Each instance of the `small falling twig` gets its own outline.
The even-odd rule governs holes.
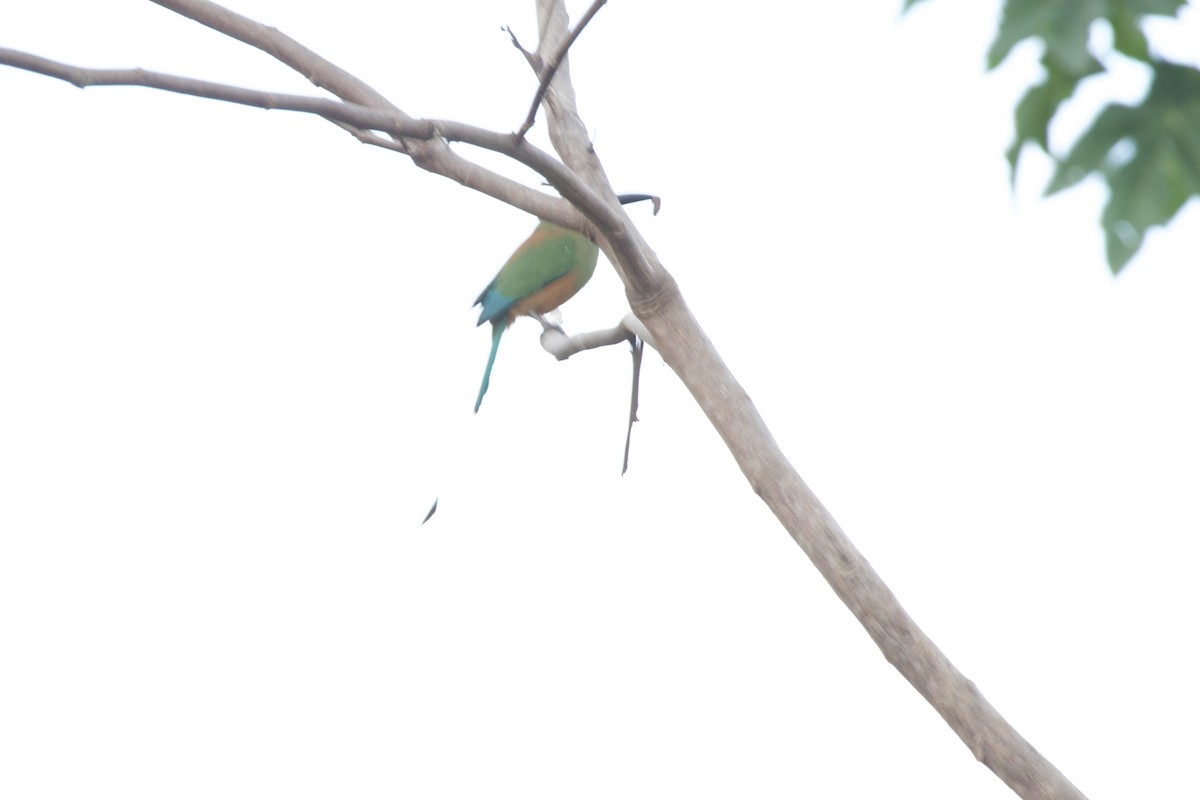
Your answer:
[[[630,409],[621,475],[626,474],[629,464],[629,456],[633,423],[637,421],[637,415],[640,380],[640,370],[644,347],[642,340],[635,336],[631,336],[630,340],[633,368]]]
[[[596,0],[582,17],[579,22],[563,41],[555,55],[543,70],[540,63],[541,59],[525,50],[519,43],[510,29],[506,28],[514,44],[525,56],[531,65],[539,74],[539,85],[524,123],[514,135],[515,140],[521,140],[533,125],[536,118],[537,111],[560,65],[566,56],[567,52],[582,31],[607,0]]]

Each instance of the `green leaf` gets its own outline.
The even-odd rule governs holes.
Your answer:
[[[1124,6],[1132,15],[1139,16],[1149,15],[1170,16],[1176,16],[1180,8],[1186,4],[1187,0],[1109,0],[1113,6]]]
[[[1186,0],[1110,0],[1110,8],[1107,17],[1113,32],[1113,46],[1119,52],[1129,57],[1149,63],[1150,57],[1147,42],[1139,23],[1141,17],[1149,15],[1175,16]]]
[[[1185,0],[1110,0],[1108,17],[1112,30],[1112,45],[1118,52],[1140,61],[1150,62],[1150,48],[1146,43],[1146,37],[1139,24],[1141,18],[1153,14],[1164,17],[1174,17]]]
[[[1087,50],[1088,31],[1092,20],[1104,17],[1109,8],[1106,0],[1006,0],[996,39],[988,50],[988,69],[996,68],[1019,42],[1031,37],[1043,38],[1045,45],[1043,60],[1055,63],[1062,71],[1080,76],[1085,74],[1094,60]]]
[[[1175,16],[1187,0],[1005,0],[1001,22],[996,37],[988,53],[988,69],[997,67],[1018,43],[1028,38],[1041,38],[1045,44],[1044,57],[1058,63],[1065,71],[1076,72],[1086,69],[1088,57],[1087,43],[1090,25],[1095,19],[1107,19],[1113,30],[1115,48],[1124,54],[1144,61],[1148,59],[1146,40],[1139,26],[1140,18],[1148,15]],[[906,7],[914,0],[906,0]]]
[[[1006,153],[1014,182],[1022,148],[1031,141],[1048,153],[1048,128],[1057,111],[1084,79],[1104,70],[1088,48],[1090,26],[1100,18],[1111,26],[1114,50],[1148,65],[1154,73],[1150,91],[1139,106],[1110,105],[1101,112],[1058,165],[1045,193],[1050,195],[1077,184],[1089,174],[1098,173],[1109,186],[1109,199],[1101,219],[1106,237],[1108,262],[1116,273],[1136,254],[1148,228],[1168,222],[1191,196],[1200,194],[1200,70],[1154,60],[1141,26],[1142,18],[1149,15],[1176,16],[1187,0],[1004,0],[1002,19],[986,60],[990,70],[1000,65],[1017,45],[1028,39],[1041,39],[1043,80],[1026,91],[1014,110],[1014,138]],[[919,0],[905,0],[905,9]]]
[[[1113,46],[1119,52],[1129,57],[1145,62],[1149,62],[1149,52],[1147,40],[1137,23],[1137,19],[1126,3],[1114,2],[1108,19],[1113,32]]]
[[[902,14],[905,13],[920,2],[923,2],[923,0],[904,0],[904,4],[902,8]]]
[[[1109,178],[1110,199],[1104,210],[1101,221],[1105,232],[1107,257],[1111,269],[1115,274],[1124,267],[1140,247],[1146,231],[1151,227],[1164,224],[1175,214],[1192,193],[1200,190],[1200,186],[1188,187],[1186,177],[1179,170],[1179,156],[1166,142],[1159,141],[1141,151],[1127,163],[1116,169]]]
[[[1149,14],[1174,15],[1186,0],[1005,0],[1001,24],[988,56],[989,68],[995,68],[1004,60],[1015,45],[1027,38],[1041,38],[1044,44],[1041,62],[1045,72],[1042,82],[1029,88],[1018,103],[1014,115],[1015,139],[1006,151],[1013,181],[1024,144],[1033,142],[1047,151],[1047,131],[1051,121],[1064,101],[1071,97],[1081,80],[1103,71],[1103,67],[1087,49],[1089,27],[1097,19],[1106,18],[1112,28],[1115,48],[1127,56],[1149,63],[1150,55],[1146,39],[1138,24],[1141,17]]]
[[[1113,273],[1119,272],[1137,252],[1149,228],[1166,224],[1190,197],[1200,194],[1200,69],[1153,60],[1154,77],[1146,98],[1137,106],[1113,104],[1106,107],[1063,159],[1045,193],[1049,195],[1074,185],[1092,172],[1100,173],[1109,187],[1109,199],[1102,216],[1108,261]],[[1122,161],[1113,150],[1123,142],[1132,147],[1132,155]]]
[[[1031,87],[1021,99],[1015,109],[1014,117],[1015,137],[1006,154],[1010,167],[1010,174],[1014,182],[1021,150],[1027,142],[1034,142],[1048,153],[1048,129],[1050,121],[1061,103],[1072,95],[1080,81],[1085,77],[1103,71],[1103,66],[1092,58],[1090,67],[1084,75],[1072,75],[1058,68],[1054,62],[1043,60],[1045,78],[1041,83]]]
[[[1076,142],[1066,156],[1058,161],[1056,171],[1043,194],[1049,196],[1075,185],[1092,172],[1103,172],[1112,149],[1120,142],[1133,136],[1138,123],[1139,108],[1111,103],[1101,111],[1090,127]]]

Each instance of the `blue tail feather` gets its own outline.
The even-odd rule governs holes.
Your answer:
[[[498,321],[493,321],[492,345],[474,410],[477,413],[489,386],[490,376],[494,363],[502,335],[506,326],[502,319]]]

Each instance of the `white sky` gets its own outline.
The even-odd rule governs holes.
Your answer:
[[[630,368],[622,347],[556,362],[537,347],[537,325],[523,321],[506,335],[482,412],[470,413],[489,345],[469,303],[534,224],[526,215],[423,172],[318,120],[127,88],[77,88],[0,68],[0,220],[0,796],[163,798],[1012,797],[887,663],[752,492],[673,373],[648,352],[629,475],[619,477]],[[1003,161],[1013,104],[1035,69],[1036,47],[1023,46],[997,75],[981,71],[999,4],[933,1],[900,21],[898,4],[743,5],[679,15],[679,4],[609,2],[576,45],[571,63],[582,112],[618,190],[661,193],[663,213],[631,212],[800,471],[920,624],[1007,717],[1091,798],[1196,796],[1198,559],[1200,225],[1192,206],[1115,280],[1103,263],[1099,184],[1042,201],[1048,161],[1030,151],[1014,196]],[[365,79],[410,113],[515,129],[535,86],[500,25],[535,43],[532,2],[305,3],[259,0],[232,7],[281,29]],[[308,86],[266,57],[143,1],[0,4],[1,44],[88,66],[139,66],[288,92]],[[570,332],[613,325],[626,310],[619,282],[605,266],[563,313]],[[1126,66],[1116,80],[1089,87],[1054,135],[1071,135],[1108,96],[1137,97],[1145,76]],[[1185,57],[1196,29],[1163,45]],[[429,526],[417,525],[436,495],[441,508]]]

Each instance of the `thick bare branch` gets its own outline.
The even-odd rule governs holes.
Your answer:
[[[316,86],[324,89],[348,102],[375,108],[384,108],[403,114],[396,106],[367,84],[275,28],[260,23],[207,0],[151,0],[159,5],[221,33],[265,52],[302,75]]]
[[[1025,800],[1078,800],[1084,796],[989,704],[972,682],[965,678],[908,615],[898,600],[795,471],[775,441],[753,403],[717,353],[668,276],[634,230],[627,235],[623,229],[620,236],[608,239],[612,251],[606,250],[624,279],[633,311],[652,333],[658,350],[683,381],[728,446],[754,491],[761,497],[895,667],[928,700],[975,755]],[[553,145],[565,163],[598,191],[611,190],[577,112],[566,62],[552,81],[546,103]],[[566,33],[567,17],[562,0],[538,0],[540,41],[538,54],[556,50]],[[639,250],[631,259],[627,247]]]
[[[577,110],[569,69],[569,56],[564,56],[543,102],[547,114],[551,142],[565,165],[587,185],[603,195],[608,210],[617,212],[620,224],[607,225],[594,215],[599,209],[572,195],[563,195],[595,223],[604,235],[599,243],[622,278],[631,302],[640,302],[648,309],[671,302],[678,297],[677,285],[618,204],[604,169],[589,140],[586,128]],[[567,15],[562,3],[555,0],[538,0],[538,22],[541,39],[537,51],[543,59],[558,51],[567,33]]]

